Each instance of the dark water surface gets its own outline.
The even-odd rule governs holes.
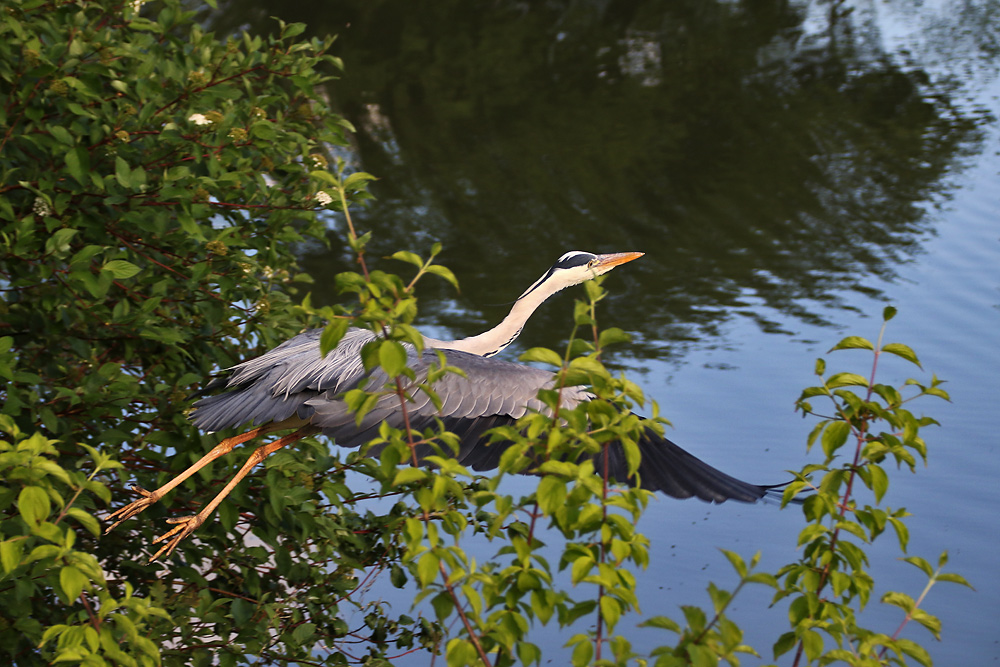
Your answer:
[[[314,34],[334,34],[347,71],[330,89],[331,99],[360,129],[352,161],[379,177],[374,204],[358,215],[358,225],[375,233],[374,255],[405,248],[425,254],[433,241],[444,242],[442,261],[459,275],[462,293],[428,281],[421,300],[421,321],[431,333],[458,337],[477,333],[502,318],[509,303],[566,249],[646,251],[647,256],[612,275],[599,317],[635,336],[612,360],[629,369],[674,425],[673,438],[709,462],[752,482],[773,483],[818,455],[804,453],[810,424],[792,413],[792,402],[812,378],[813,360],[848,332],[874,339],[885,303],[899,307],[888,337],[914,347],[927,372],[888,361],[882,381],[946,378],[954,402],[914,405],[943,424],[927,431],[930,467],[894,476],[888,503],[912,512],[910,553],[934,562],[944,549],[977,591],[943,583],[932,590],[924,606],[944,623],[940,644],[914,623],[903,634],[927,644],[937,665],[979,665],[1000,662],[997,507],[1000,502],[997,389],[1000,366],[1000,163],[997,122],[1000,56],[1000,1],[916,2],[625,2],[230,2],[218,28],[266,30],[268,15],[307,22]],[[705,581],[732,586],[733,576],[717,548],[762,554],[764,567],[792,561],[800,518],[776,507],[657,500],[640,525],[653,540],[653,564],[641,575],[642,613],[678,616],[680,604],[706,604]],[[891,635],[902,617],[876,600],[887,589],[919,596],[925,582],[887,535],[869,551],[878,588],[863,623]],[[788,627],[786,613],[762,588],[738,597],[732,612],[767,663],[772,642]],[[569,331],[572,297],[563,293],[536,314],[517,345],[559,346]],[[332,249],[307,256],[307,269],[317,280],[313,300],[334,299],[322,289],[348,263],[338,221],[331,220]],[[858,353],[838,353],[830,365],[865,373],[869,361]],[[671,639],[638,628],[629,635],[640,652]],[[535,637],[551,657],[563,638]]]

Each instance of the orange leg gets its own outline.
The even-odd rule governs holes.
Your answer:
[[[174,528],[153,540],[154,544],[171,539],[165,544],[147,561],[151,563],[163,555],[169,555],[184,538],[188,536],[204,523],[208,517],[246,475],[259,463],[272,453],[288,445],[305,437],[319,433],[321,429],[308,425],[271,443],[257,448],[239,471],[211,502],[195,515],[179,518],[167,519],[167,523],[178,524]]]
[[[194,464],[163,486],[152,492],[146,490],[136,485],[132,485],[132,490],[144,497],[108,515],[107,520],[118,519],[106,529],[105,535],[124,521],[140,513],[159,500],[165,495],[212,461],[232,451],[234,447],[260,435],[264,435],[276,429],[278,425],[270,423],[236,436],[225,439]]]

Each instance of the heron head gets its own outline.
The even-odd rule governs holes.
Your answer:
[[[547,296],[569,286],[575,285],[604,274],[618,266],[643,256],[643,252],[630,252],[603,254],[598,254],[582,251],[569,251],[562,255],[548,270],[545,274],[522,294],[520,299],[541,288]]]

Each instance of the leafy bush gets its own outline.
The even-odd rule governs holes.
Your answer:
[[[0,21],[0,128],[0,374],[4,379],[0,417],[0,652],[13,664],[225,665],[258,663],[383,664],[393,655],[423,647],[445,652],[449,664],[539,664],[544,657],[528,631],[550,623],[577,628],[579,619],[596,618],[595,629],[570,638],[573,664],[637,661],[623,628],[639,601],[632,569],[649,562],[648,542],[634,527],[648,497],[644,491],[614,489],[577,455],[600,452],[612,438],[632,442],[640,422],[627,411],[645,403],[638,386],[605,370],[599,354],[623,334],[597,328],[596,307],[604,292],[593,282],[575,312],[575,336],[566,354],[534,349],[527,357],[557,368],[563,383],[587,382],[597,398],[573,411],[559,410],[559,387],[543,394],[555,415],[533,414],[501,435],[512,442],[496,476],[477,479],[448,457],[448,435],[432,469],[406,467],[422,434],[383,428],[381,457],[333,457],[325,444],[309,439],[268,458],[264,471],[238,487],[210,520],[163,566],[142,563],[162,519],[202,504],[235,463],[229,456],[208,466],[143,515],[102,536],[96,516],[122,504],[126,480],[154,489],[212,448],[218,437],[196,432],[185,418],[189,395],[214,370],[259,353],[321,318],[331,322],[322,344],[330,349],[351,322],[386,335],[364,351],[365,362],[396,380],[348,397],[362,413],[382,390],[403,396],[408,370],[401,343],[421,341],[411,324],[416,313],[415,284],[427,274],[455,280],[445,268],[407,251],[393,256],[417,267],[411,281],[368,266],[365,235],[355,234],[348,207],[366,198],[366,173],[346,175],[336,153],[351,128],[318,97],[318,86],[340,66],[324,42],[298,42],[302,25],[282,25],[275,38],[219,38],[203,32],[176,0],[149,5],[83,1],[10,3]],[[889,478],[881,464],[888,456],[909,465],[926,450],[918,429],[932,422],[904,410],[901,391],[876,384],[872,378],[837,373],[803,395],[802,410],[817,396],[832,398],[837,409],[816,428],[828,460],[805,470],[786,496],[808,489],[803,558],[775,574],[757,573],[736,554],[726,553],[743,584],[763,582],[791,601],[793,628],[775,643],[777,655],[796,647],[808,661],[877,664],[927,656],[918,645],[864,629],[855,618],[871,590],[862,547],[891,524],[905,549],[905,511],[878,508]],[[736,663],[739,652],[752,652],[724,611],[735,593],[708,586],[714,613],[684,608],[686,627],[667,617],[645,622],[681,635],[649,657],[656,665]],[[337,287],[357,302],[345,308],[292,307],[300,283],[294,252],[306,240],[323,238],[322,208],[338,212],[360,269],[337,276]],[[382,572],[430,602],[426,617],[394,616],[383,603],[364,600],[367,582]],[[538,487],[526,497],[513,498],[499,486],[503,477],[542,460]],[[374,480],[379,495],[398,499],[374,512],[348,484],[349,468]],[[934,631],[937,623],[914,600],[895,592],[884,599]],[[473,535],[496,548],[489,562],[476,564],[461,544]],[[916,360],[909,349],[850,338],[837,347],[866,347]],[[874,491],[877,505],[857,508],[853,493],[858,480]],[[834,457],[852,436],[855,458],[838,468]],[[554,560],[542,531],[557,531],[564,544]],[[962,581],[911,557],[934,580]],[[916,395],[943,395],[935,380]]]
[[[215,439],[192,430],[185,417],[190,392],[213,370],[280,342],[303,326],[288,305],[298,276],[294,251],[303,240],[323,236],[316,210],[330,201],[313,172],[322,172],[351,126],[327,110],[316,89],[340,64],[326,53],[330,42],[298,42],[302,26],[282,26],[277,37],[220,40],[203,32],[177,1],[139,10],[138,3],[80,1],[7,3],[0,21],[0,128],[0,374],[3,378],[2,582],[0,586],[0,651],[19,665],[86,659],[91,664],[208,663],[221,648],[227,665],[246,654],[269,655],[273,643],[305,656],[317,637],[345,634],[335,601],[354,584],[329,576],[330,554],[307,543],[277,550],[260,547],[325,531],[336,534],[337,561],[349,570],[352,552],[371,559],[371,544],[350,544],[354,534],[304,500],[310,492],[295,480],[332,465],[326,450],[314,443],[286,463],[269,499],[226,506],[217,525],[189,543],[183,566],[160,574],[140,562],[165,510],[159,509],[100,539],[97,520],[127,479],[154,488]],[[199,489],[221,472],[216,468],[176,495],[172,510],[202,498]],[[253,545],[244,539],[251,524],[259,537]],[[351,202],[365,197],[352,183]]]

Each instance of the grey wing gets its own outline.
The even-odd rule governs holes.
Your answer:
[[[427,394],[417,391],[407,405],[410,426],[419,431],[434,425],[436,417],[460,439],[460,448],[455,457],[461,463],[476,470],[489,470],[497,467],[502,454],[511,443],[502,441],[489,442],[484,432],[496,426],[513,424],[530,410],[547,411],[546,406],[537,398],[538,390],[552,386],[553,376],[550,372],[520,364],[453,351],[446,351],[447,362],[462,369],[466,375],[447,374],[433,385],[441,400],[441,409],[437,410]],[[629,477],[623,445],[619,442],[610,443],[605,454],[594,455],[593,460],[599,475],[607,468],[609,478],[667,494],[676,498],[697,497],[705,501],[718,503],[730,499],[751,503],[764,496],[769,487],[748,483],[723,473],[647,427],[638,441],[641,457],[638,479]],[[342,446],[356,447],[373,440],[382,421],[401,429],[404,423],[396,394],[385,394],[358,425],[344,403],[328,393],[306,402],[314,409],[311,421]],[[582,387],[568,387],[563,392],[563,406],[571,408],[590,397]],[[428,364],[437,359],[434,352],[425,352],[422,361],[410,363],[419,377],[425,377]],[[416,452],[420,458],[436,452],[430,445],[421,445]],[[384,374],[373,378],[368,388],[380,387],[387,379]],[[379,447],[368,451],[377,456]]]
[[[294,416],[307,417],[309,410],[304,407],[307,401],[321,395],[327,391],[340,392],[353,387],[365,377],[360,354],[361,347],[374,336],[369,330],[349,329],[339,344],[324,357],[319,352],[322,329],[312,329],[296,336],[260,356],[227,369],[209,383],[201,393],[224,389],[223,393],[205,397],[195,403],[191,419],[201,430],[214,431],[246,425],[261,425],[270,422],[279,422]]]
[[[404,417],[395,394],[384,395],[358,425],[342,398],[343,392],[356,386],[366,375],[361,364],[360,349],[374,334],[353,328],[327,357],[319,356],[320,329],[302,333],[265,354],[227,370],[206,387],[206,392],[223,387],[224,393],[198,400],[191,418],[199,428],[211,431],[243,425],[279,422],[293,416],[310,421],[340,445],[355,448],[373,439],[383,421],[402,429]],[[530,410],[546,409],[537,398],[538,389],[552,385],[552,373],[520,364],[450,350],[445,352],[449,364],[462,368],[466,376],[447,374],[433,385],[442,401],[441,410],[436,409],[429,396],[418,390],[412,393],[407,412],[411,427],[421,431],[441,419],[447,429],[460,437],[458,461],[476,470],[494,469],[509,443],[485,441],[484,433],[495,426],[511,424]],[[636,484],[680,498],[695,496],[712,503],[732,499],[751,502],[765,495],[767,487],[750,484],[722,473],[648,428],[639,442],[642,457],[638,480],[628,478],[623,446],[612,442],[605,455],[594,456],[595,467],[619,482]],[[425,351],[419,360],[411,349],[410,366],[421,379],[437,359],[436,351]],[[582,387],[564,389],[564,406],[571,407],[588,397]],[[374,391],[384,386],[389,378],[377,370],[366,386]],[[425,445],[418,453],[421,457],[434,453],[434,448]]]
[[[358,424],[344,401],[335,392],[329,391],[307,401],[311,423],[342,446],[356,447],[373,440],[383,422],[397,428],[403,428],[407,419],[411,428],[419,431],[432,426],[439,418],[448,430],[458,435],[462,445],[457,458],[466,465],[474,465],[488,447],[482,440],[485,431],[497,425],[513,423],[530,410],[546,410],[545,406],[537,397],[538,391],[552,383],[553,373],[524,365],[452,350],[442,351],[449,365],[462,369],[464,375],[447,373],[432,385],[441,402],[439,410],[428,394],[418,388],[408,392],[405,419],[397,396],[393,393],[384,394]],[[420,381],[426,378],[430,365],[438,363],[437,351],[425,351],[419,360],[412,354],[409,364]],[[382,371],[375,371],[366,387],[373,390],[383,387],[388,379]],[[575,387],[566,390],[565,403],[572,406],[582,398],[582,389]],[[430,454],[434,449],[427,446],[424,453]]]

